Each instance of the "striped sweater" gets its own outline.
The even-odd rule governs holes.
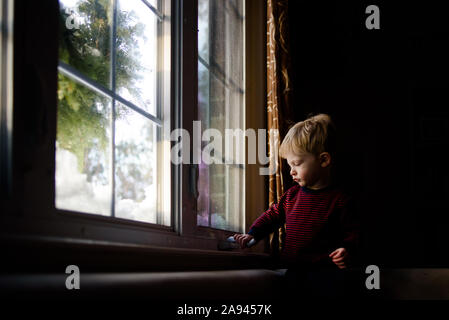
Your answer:
[[[285,262],[303,265],[334,265],[328,255],[336,249],[342,247],[346,248],[351,255],[355,254],[359,237],[359,225],[352,199],[337,187],[331,186],[318,190],[311,189],[295,185],[285,192],[278,203],[274,204],[253,223],[248,233],[258,240],[262,239],[285,223],[285,240],[281,256]]]

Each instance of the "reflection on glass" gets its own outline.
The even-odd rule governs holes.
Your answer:
[[[60,9],[59,48],[59,59],[75,68],[85,75],[93,79],[104,86],[109,88],[110,78],[110,46],[112,18],[112,0],[60,0]]]
[[[117,217],[152,223],[157,223],[157,176],[156,157],[157,153],[156,146],[156,126],[151,121],[125,106],[117,104],[116,135],[116,145],[115,149],[116,165],[115,171],[116,191],[115,189],[116,199],[115,208]]]
[[[209,47],[210,43],[209,38],[209,0],[198,0],[198,51],[199,57],[206,61],[208,64],[209,60]]]
[[[198,67],[198,98],[200,117],[203,130],[210,128],[219,130],[224,138],[226,129],[240,129],[245,130],[244,75],[244,0],[225,1],[219,0],[198,0],[198,52],[199,56]],[[236,158],[231,156],[232,164],[217,164],[207,165],[203,163],[199,164],[199,195],[197,201],[198,214],[197,219],[198,225],[241,232],[244,225],[244,194],[245,190],[244,175],[244,165],[238,162]],[[224,162],[224,155],[225,151],[224,146],[221,152],[214,152],[213,157]],[[244,147],[244,137],[240,145]],[[244,154],[244,150],[237,150]]]
[[[198,185],[198,189],[202,191],[198,195],[197,204],[198,216],[197,214],[198,225],[205,226],[209,226],[210,220],[210,202],[209,185],[210,183],[209,166],[202,162],[199,165]],[[198,103],[201,122],[204,130],[208,129],[209,119],[209,70],[202,64],[198,62]]]
[[[122,0],[124,1],[118,1],[118,6],[117,41],[116,45],[118,50],[116,60],[117,91],[123,97],[138,106],[152,115],[156,115],[157,95],[157,60],[158,46],[157,29],[158,23],[157,16],[141,1]],[[138,61],[138,63],[128,63],[131,61]]]
[[[198,63],[198,101],[199,107],[202,123],[203,128],[206,129],[204,126],[209,124],[209,109],[210,87],[210,78],[209,71],[202,63]]]
[[[111,197],[111,184],[109,176],[110,160],[109,161],[110,150],[108,142],[110,137],[109,123],[111,115],[110,99],[101,96],[64,76],[59,73],[58,95],[57,137],[56,146],[56,172],[55,176],[56,188],[56,208],[105,215],[110,215]]]

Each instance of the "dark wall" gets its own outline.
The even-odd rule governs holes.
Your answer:
[[[449,22],[446,8],[427,2],[386,4],[381,2],[339,1],[323,3],[312,1],[290,1],[289,5],[295,116],[297,121],[303,120],[310,112],[326,112],[333,117],[341,136],[338,174],[340,182],[360,199],[360,210],[363,215],[363,234],[364,262],[372,264],[395,266],[449,266],[449,224],[448,219],[449,175],[444,154],[448,146],[449,104],[448,90],[449,84]],[[365,9],[371,3],[380,7],[380,30],[367,30],[365,26]]]

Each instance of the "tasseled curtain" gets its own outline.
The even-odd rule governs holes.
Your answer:
[[[290,62],[290,46],[288,14],[288,0],[267,0],[267,122],[267,128],[270,133],[268,148],[271,168],[276,168],[275,173],[269,176],[269,206],[277,202],[285,191],[286,174],[288,174],[288,168],[285,168],[277,152],[284,136],[289,127],[293,124],[288,117],[289,114],[292,89],[289,75],[291,63]],[[273,252],[276,256],[282,248],[285,231],[285,225],[270,236],[270,244]],[[273,138],[273,134],[277,135],[277,139]]]

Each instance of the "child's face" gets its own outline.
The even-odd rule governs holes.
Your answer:
[[[290,167],[290,173],[294,181],[298,183],[300,186],[312,188],[319,186],[324,176],[324,172],[323,168],[328,166],[325,163],[323,167],[324,162],[314,155],[310,153],[305,153],[297,154],[290,152],[286,158],[288,163]]]

